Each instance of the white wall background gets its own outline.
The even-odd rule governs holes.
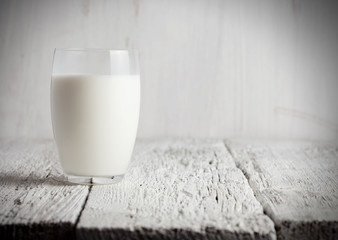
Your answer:
[[[334,1],[266,0],[249,0],[233,1],[229,0],[167,1],[143,0],[97,1],[0,1],[0,137],[52,137],[52,131],[50,117],[49,92],[53,51],[55,47],[133,48],[141,50],[142,100],[138,137],[178,136],[183,137],[229,137],[238,136],[272,138],[313,139],[338,139],[338,8]]]

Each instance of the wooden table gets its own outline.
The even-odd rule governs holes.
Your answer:
[[[192,139],[170,140],[163,140],[140,140],[136,144],[132,161],[123,181],[116,185],[94,186],[73,185],[66,182],[58,162],[55,145],[52,140],[1,141],[0,146],[0,198],[1,202],[0,215],[0,239],[180,239],[338,239],[338,143],[293,142],[263,142],[239,140],[196,140]]]

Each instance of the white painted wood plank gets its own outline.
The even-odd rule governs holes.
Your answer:
[[[254,143],[249,141],[239,140],[226,141],[230,148],[237,165],[245,174],[249,180],[249,184],[253,189],[257,198],[263,206],[266,213],[272,218],[276,225],[277,233],[280,239],[338,239],[338,143],[294,142],[266,142]]]
[[[135,48],[140,50],[141,82],[141,112],[138,137],[174,136],[179,137],[221,137],[238,136],[319,139],[338,139],[338,80],[338,54],[337,1],[315,0],[302,1],[292,0],[275,1],[268,0],[244,1],[224,0],[192,0],[169,1],[139,0],[118,0],[46,1],[40,0],[24,1],[0,0],[0,137],[52,137],[50,118],[50,78],[54,47]]]
[[[275,239],[275,232],[273,223],[263,212],[262,207],[255,198],[243,173],[236,167],[232,158],[221,141],[183,140],[176,141],[163,140],[159,141],[140,141],[136,146],[132,162],[124,180],[118,184],[107,186],[93,186],[77,227],[77,235],[82,239],[143,239],[147,238],[162,239]]]
[[[62,176],[61,170],[57,158],[56,146],[53,141],[49,140],[31,141],[0,141],[0,201],[1,205],[0,212],[0,238],[3,239],[71,239],[75,237],[74,226],[88,194],[88,186],[69,185]]]

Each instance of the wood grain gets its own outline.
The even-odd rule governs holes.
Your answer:
[[[338,1],[326,0],[310,0],[306,1],[290,0],[279,1],[263,0],[244,0],[240,1],[226,0],[184,0],[164,1],[144,0],[44,1],[40,0],[28,1],[0,0],[0,137],[52,137],[52,130],[50,120],[50,82],[54,47],[127,48],[140,49],[141,83],[141,112],[138,137],[215,137],[222,138],[235,136],[296,139],[338,139],[338,78],[338,36],[337,19]]]
[[[69,185],[62,176],[54,143],[50,140],[28,141],[0,141],[0,239],[110,239],[114,238],[133,239],[151,238],[156,239],[277,239],[317,239],[336,239],[338,232],[338,143],[265,141],[267,142],[236,140],[226,141],[226,145],[217,140],[203,140],[184,139],[180,140],[146,140],[138,141],[135,148],[132,162],[124,180],[118,184],[107,186],[94,186],[89,193],[87,186]]]
[[[275,239],[274,223],[263,213],[262,207],[255,198],[243,173],[237,168],[231,156],[221,141],[205,140],[163,140],[159,141],[142,141],[137,144],[132,162],[124,180],[118,184],[109,186],[93,186],[77,227],[77,236],[81,239],[220,239]]]
[[[0,201],[1,205],[0,212],[0,239],[74,239],[75,236],[74,227],[88,193],[88,186],[83,186],[69,185],[62,176],[60,167],[57,160],[56,148],[53,141],[48,140],[30,141],[0,141]]]
[[[229,145],[237,165],[246,175],[258,201],[262,204],[265,212],[272,218],[275,223],[279,239],[338,239],[338,143],[318,143],[266,142],[254,143],[249,141],[237,140],[225,142]]]

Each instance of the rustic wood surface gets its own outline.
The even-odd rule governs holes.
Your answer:
[[[275,223],[278,236],[279,239],[338,239],[338,144],[274,142],[266,142],[254,143],[242,140],[236,141],[226,141],[230,148],[237,165],[246,175],[258,201],[262,204],[267,215],[271,217]]]
[[[1,204],[0,211],[0,239],[74,239],[74,227],[88,193],[88,186],[69,185],[62,176],[60,167],[57,160],[56,148],[53,141],[48,140],[44,141],[0,141],[0,200]]]
[[[117,238],[140,239],[149,237],[157,239],[256,239],[275,239],[275,232],[273,223],[263,212],[262,207],[255,198],[246,178],[237,167],[222,141],[205,141],[183,140],[181,141],[158,141],[140,142],[135,150],[134,157],[124,181],[117,185],[103,186],[93,186],[84,210],[79,221],[77,232],[81,239],[96,239]]]
[[[118,184],[92,187],[68,184],[63,176],[57,157],[56,145],[51,140],[29,141],[0,141],[0,239],[103,239],[116,238],[142,239],[146,238],[159,239],[276,239],[338,239],[338,144],[287,142],[260,142],[233,140],[224,142],[216,140],[183,140],[145,140],[137,142],[129,169],[123,181]]]

